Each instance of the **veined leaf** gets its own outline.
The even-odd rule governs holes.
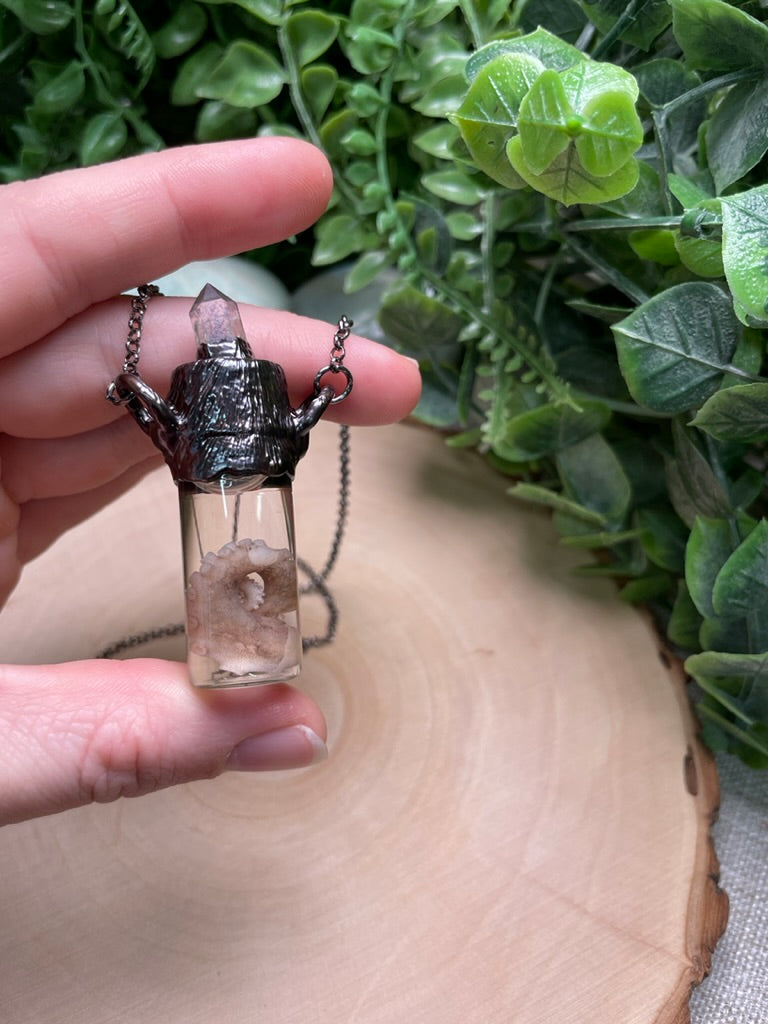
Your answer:
[[[563,404],[549,403],[527,411],[513,417],[508,422],[503,441],[506,458],[522,462],[538,458],[558,451],[580,441],[602,429],[610,419],[610,410],[599,402],[581,401],[579,410]]]
[[[732,553],[739,540],[734,540],[729,522],[723,518],[717,518],[698,516],[695,520],[686,546],[685,559],[685,579],[690,597],[698,611],[703,617],[712,618],[716,615],[712,600],[712,594],[718,573]]]
[[[768,28],[745,12],[721,0],[668,0],[673,12],[673,28],[676,39],[684,51],[686,62],[692,67],[702,70],[736,70],[751,66],[768,68]]]
[[[582,165],[572,141],[542,174],[535,174],[528,165],[522,150],[520,136],[516,136],[507,144],[507,155],[514,169],[535,190],[566,205],[583,204],[601,204],[620,198],[632,190],[639,181],[639,162],[632,158],[616,172],[604,177],[591,176]]]
[[[522,100],[545,66],[536,58],[525,54],[501,55],[483,67],[472,83],[463,102],[451,119],[459,127],[462,136],[475,162],[490,177],[509,188],[520,188],[526,183],[512,170],[506,155],[506,144],[516,131],[518,114]]]
[[[666,0],[647,0],[636,9],[633,16],[627,23],[618,38],[628,43],[647,50],[653,41],[667,26],[672,18]],[[581,0],[581,6],[601,32],[606,33],[612,29],[627,10],[627,0]]]
[[[722,389],[710,397],[699,410],[691,424],[720,440],[730,440],[744,442],[764,440],[768,438],[768,383],[758,382],[752,384],[738,385]]]
[[[488,63],[502,55],[523,54],[536,58],[546,68],[561,71],[586,59],[583,53],[577,48],[565,42],[557,36],[542,28],[538,28],[534,31],[522,36],[493,41],[478,49],[468,60],[465,71],[467,77],[471,82]]]
[[[613,326],[620,366],[630,392],[637,402],[657,411],[673,413],[686,411],[697,406],[716,391],[740,338],[742,329],[735,318],[730,300],[716,285],[700,282],[692,282],[669,288],[645,302],[626,318]]]
[[[768,521],[763,519],[730,556],[717,575],[712,594],[712,603],[716,614],[726,616],[748,616],[757,609],[768,609]]]
[[[768,74],[755,81],[739,82],[727,93],[715,110],[707,127],[706,140],[708,162],[718,193],[740,179],[760,161],[768,149]]]
[[[631,484],[617,456],[602,434],[595,433],[585,439],[562,450],[557,456],[558,468],[565,487],[567,496],[602,516],[609,523],[621,523],[628,509],[631,499]]]
[[[726,278],[733,294],[735,312],[744,325],[764,328],[768,326],[768,185],[763,185],[735,195],[722,197],[723,235],[723,261]]]

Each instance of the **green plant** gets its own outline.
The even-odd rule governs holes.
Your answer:
[[[321,267],[346,260],[348,289],[362,288],[385,270],[394,278],[381,302],[380,319],[391,340],[421,360],[426,390],[418,414],[451,433],[451,444],[477,447],[511,482],[511,495],[551,507],[564,543],[598,553],[582,572],[616,577],[624,600],[646,603],[700,686],[699,708],[708,742],[768,767],[768,534],[765,497],[768,377],[764,377],[768,287],[768,7],[764,0],[357,0],[314,6],[282,0],[185,0],[177,4],[100,0],[86,11],[81,0],[0,0],[0,74],[6,99],[0,117],[0,173],[7,180],[172,144],[267,133],[302,134],[325,149],[337,174],[333,205],[309,238],[259,256],[295,282]]]

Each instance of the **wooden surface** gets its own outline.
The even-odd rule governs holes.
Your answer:
[[[702,978],[727,909],[711,877],[715,864],[708,829],[718,790],[712,762],[697,746],[679,675],[663,665],[647,622],[618,601],[610,584],[573,579],[574,555],[559,547],[548,519],[504,497],[506,483],[469,453],[451,451],[429,430],[401,427],[353,431],[353,518],[333,586],[343,615],[334,647],[309,654],[299,684],[317,698],[329,717],[330,760],[310,770],[261,776],[235,775],[8,828],[0,833],[0,987],[4,1024],[90,1024],[155,1021],[167,1024],[603,1024],[683,1024],[691,985]],[[0,622],[0,650],[6,660],[37,661],[87,656],[112,638],[181,616],[175,491],[164,469],[34,564]],[[319,427],[296,486],[300,554],[321,565],[334,516],[336,429]],[[305,631],[321,625],[320,608],[306,606]],[[114,552],[133,552],[116,574]]]

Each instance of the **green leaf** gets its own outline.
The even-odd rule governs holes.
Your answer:
[[[692,425],[708,433],[719,440],[726,440],[746,442],[762,441],[768,439],[768,383],[757,382],[752,384],[738,385],[720,390],[710,397],[699,410],[692,421]]]
[[[313,266],[322,266],[335,263],[360,250],[364,243],[363,230],[358,220],[349,214],[332,214],[321,219],[315,229],[315,246],[312,256]]]
[[[578,49],[542,28],[536,30],[520,37],[505,38],[491,42],[479,48],[468,60],[465,72],[470,83],[488,63],[503,55],[516,54],[524,54],[535,58],[546,68],[561,71],[585,60],[584,54]]]
[[[454,124],[444,123],[430,128],[417,134],[413,139],[414,145],[422,151],[439,159],[448,160],[453,158],[453,148],[460,135],[458,128]]]
[[[72,19],[73,11],[70,5],[62,0],[0,0],[0,6],[10,10],[28,30],[39,35],[46,35],[55,33],[66,27]]]
[[[362,75],[371,75],[384,71],[391,64],[396,51],[396,44],[391,34],[364,24],[351,23],[341,41],[348,59],[355,71]]]
[[[367,286],[377,277],[379,273],[391,263],[390,254],[383,252],[367,252],[362,255],[347,273],[344,284],[344,293],[353,293]]]
[[[685,670],[697,680],[708,679],[727,679],[738,677],[756,680],[768,678],[768,653],[734,653],[715,651],[706,651],[690,656],[685,663]]]
[[[750,81],[738,83],[729,91],[715,109],[707,128],[706,145],[709,168],[712,174],[718,194],[740,179],[759,162],[768,150],[768,74],[755,82]]]
[[[386,335],[394,340],[408,352],[431,355],[456,345],[464,321],[458,314],[437,299],[425,295],[407,282],[399,282],[385,294],[379,313],[379,322]]]
[[[337,37],[339,29],[339,18],[320,10],[311,9],[292,14],[288,17],[285,28],[287,38],[299,66],[302,67],[314,61],[329,49]]]
[[[34,110],[44,114],[55,114],[70,110],[76,104],[83,94],[85,89],[85,77],[82,64],[77,61],[71,61],[56,75],[36,91],[34,101]]]
[[[120,153],[127,140],[127,127],[121,114],[116,112],[104,112],[93,117],[87,123],[80,142],[79,155],[80,163],[84,166],[93,165],[111,160]]]
[[[182,64],[172,86],[170,99],[173,106],[195,105],[199,100],[198,89],[203,88],[207,82],[213,70],[221,59],[223,52],[222,47],[215,43],[206,43],[194,51]]]
[[[149,80],[155,65],[155,50],[148,32],[135,10],[127,0],[107,0],[96,7],[97,21],[101,30],[111,43],[128,61],[132,63],[141,76],[136,89],[140,93]]]
[[[252,108],[270,103],[279,95],[286,80],[283,68],[267,50],[250,42],[239,40],[230,45],[219,62],[212,70],[207,78],[196,88],[196,94],[202,98],[218,100],[235,107]]]
[[[631,395],[639,404],[658,411],[673,413],[686,411],[699,405],[716,390],[740,339],[741,331],[727,295],[714,285],[702,282],[691,282],[670,288],[649,299],[623,320],[613,326],[620,366]]]
[[[690,533],[685,525],[672,510],[664,506],[656,507],[652,506],[638,509],[636,515],[638,525],[643,528],[640,542],[650,561],[662,568],[680,575],[684,570],[686,543]]]
[[[482,201],[487,193],[487,188],[480,179],[472,177],[459,170],[447,170],[434,172],[423,176],[422,183],[427,190],[438,197],[459,205],[473,206]]]
[[[564,449],[557,456],[558,469],[568,497],[602,516],[605,522],[620,524],[629,508],[631,497],[631,486],[624,470],[614,451],[601,434],[593,434],[583,440]]]
[[[202,2],[212,6],[216,5],[227,6],[233,5],[239,7],[263,22],[276,26],[281,24],[284,16],[283,9],[284,5],[283,0],[202,0]]]
[[[678,590],[667,625],[667,636],[671,642],[684,650],[698,651],[700,646],[699,635],[702,619],[691,598],[684,581],[678,579]]]
[[[195,127],[195,141],[200,142],[213,142],[252,136],[256,129],[256,117],[252,110],[236,107],[216,101],[210,101],[203,104],[199,112]]]
[[[676,421],[671,425],[674,444],[674,458],[668,457],[665,463],[665,472],[669,497],[674,509],[683,522],[692,527],[697,516],[726,517],[732,513],[731,503],[728,497],[709,463],[683,427]]]
[[[723,260],[726,278],[733,295],[736,314],[746,326],[768,327],[768,185],[762,185],[739,194],[722,197],[723,235]]]
[[[604,177],[596,177],[588,174],[582,165],[572,143],[541,175],[537,175],[528,167],[520,145],[520,137],[516,135],[507,145],[507,156],[515,171],[535,190],[567,206],[580,203],[601,204],[617,199],[631,191],[638,182],[639,172],[638,162],[633,158],[615,173]]]
[[[533,484],[519,483],[508,490],[509,494],[518,499],[531,503],[551,508],[568,516],[591,526],[607,527],[607,520],[605,516],[545,487]]]
[[[494,180],[509,188],[520,188],[525,184],[512,169],[506,155],[506,145],[516,130],[518,114],[522,100],[545,66],[536,58],[525,54],[507,54],[499,57],[485,65],[475,78],[464,100],[452,118],[458,127],[471,155],[479,167]]]
[[[554,403],[545,404],[512,417],[507,423],[503,438],[504,452],[505,457],[514,461],[524,462],[553,453],[580,441],[602,429],[610,419],[610,410],[600,402],[582,401],[578,410],[566,405]]]
[[[302,93],[305,97],[315,120],[320,121],[325,114],[335,94],[338,83],[338,74],[335,68],[329,65],[321,64],[315,64],[301,70],[300,83]]]
[[[208,21],[204,8],[191,0],[183,0],[174,10],[168,21],[157,31],[152,34],[152,42],[158,57],[162,59],[173,59],[186,53],[199,42],[205,33]]]
[[[768,28],[745,12],[721,0],[668,0],[673,12],[673,31],[688,64],[696,69],[721,71],[738,70],[750,67],[768,67]]]
[[[654,40],[671,22],[671,13],[665,0],[646,0],[637,6],[631,18],[626,18],[623,30],[618,34],[618,39],[642,49],[649,49]],[[581,0],[581,6],[596,26],[604,33],[611,31],[627,12],[627,0]]]
[[[703,617],[712,618],[716,615],[712,600],[712,594],[718,573],[732,553],[739,540],[734,538],[732,527],[726,519],[697,516],[694,521],[686,547],[685,558],[685,579],[690,597],[698,611]]]
[[[740,615],[747,617],[757,609],[768,610],[768,521],[762,520],[736,549],[722,567],[716,578],[712,594],[712,603],[716,614],[734,617]]]

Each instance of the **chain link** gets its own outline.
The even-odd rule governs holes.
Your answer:
[[[143,284],[137,290],[137,295],[131,297],[131,312],[128,323],[128,332],[125,345],[125,357],[122,369],[123,373],[137,374],[141,350],[143,323],[149,301],[156,296],[161,295],[160,289],[155,284]],[[120,395],[115,379],[107,387],[105,398],[115,405],[122,405],[128,401],[128,396]]]

